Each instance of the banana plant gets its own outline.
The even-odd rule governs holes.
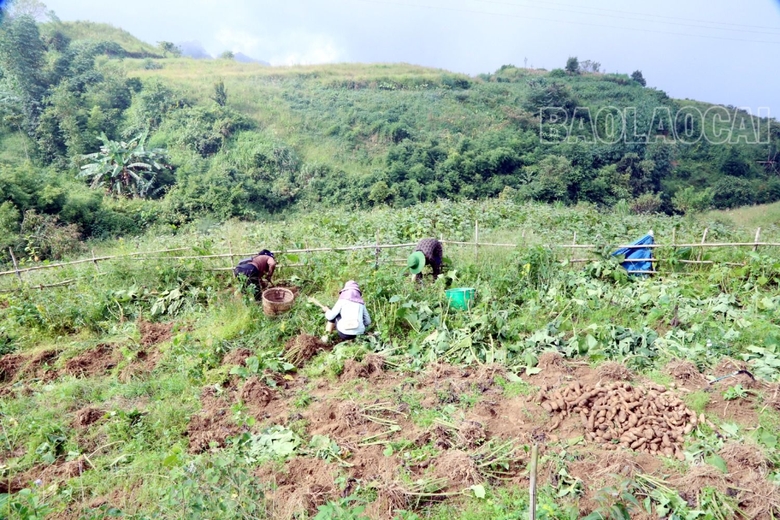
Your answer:
[[[145,132],[127,142],[111,140],[102,132],[100,138],[103,143],[98,152],[80,156],[81,160],[90,161],[82,166],[78,177],[90,179],[90,185],[93,189],[102,188],[106,189],[107,193],[119,196],[144,198],[154,195],[155,191],[154,186],[158,172],[171,168],[162,161],[166,159],[164,151],[159,149],[145,149],[145,142],[147,133]]]

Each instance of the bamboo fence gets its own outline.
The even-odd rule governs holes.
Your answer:
[[[229,252],[205,255],[166,255],[192,250],[187,247],[128,253],[109,256],[95,256],[94,251],[91,252],[91,257],[67,262],[20,267],[13,250],[8,248],[14,268],[10,270],[0,271],[0,276],[16,276],[22,286],[26,286],[23,274],[35,271],[60,268],[92,262],[98,274],[102,274],[99,266],[101,262],[132,258],[140,258],[144,260],[165,260],[174,261],[220,259],[230,259],[231,267],[215,267],[208,269],[214,271],[231,271],[235,258],[252,256],[255,252],[234,252],[228,241]],[[650,258],[642,261],[648,261],[654,266],[662,262],[672,262],[691,265],[715,265],[742,266],[744,263],[701,260],[702,252],[707,248],[734,248],[749,247],[753,251],[757,251],[759,247],[771,248],[780,246],[780,242],[759,242],[761,228],[757,228],[753,242],[706,242],[708,229],[704,229],[701,242],[677,243],[674,231],[671,244],[661,244],[657,243],[640,245],[630,244],[609,247],[613,250],[620,249],[679,249],[684,248],[699,249],[695,260]],[[414,247],[416,242],[385,244],[380,244],[378,234],[375,243],[362,245],[303,248],[280,250],[275,254],[308,254],[326,252],[343,252],[367,250],[374,250],[374,257],[371,261],[378,267],[380,263],[380,251]],[[442,244],[466,247],[473,247],[474,258],[478,259],[480,247],[501,248],[524,248],[526,230],[522,230],[521,243],[479,242],[479,223],[475,222],[474,241],[464,241],[441,239]],[[574,253],[581,251],[596,253],[602,247],[596,244],[578,244],[576,231],[570,244],[550,244],[546,246],[552,249],[568,250],[569,254],[564,263],[582,263],[591,261],[591,258],[573,258]],[[27,286],[40,289],[65,286],[78,280],[74,278],[51,284],[32,284]],[[300,267],[306,265],[301,263],[280,263],[279,268]],[[648,271],[630,271],[639,274],[655,274],[660,273],[655,267]],[[401,259],[390,259],[389,263],[396,264],[405,261]],[[11,292],[19,289],[5,289],[0,292]]]

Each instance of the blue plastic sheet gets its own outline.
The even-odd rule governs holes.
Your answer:
[[[623,255],[626,260],[620,264],[630,273],[641,276],[646,276],[646,273],[640,273],[643,271],[653,271],[653,263],[647,260],[653,258],[652,248],[621,248],[612,253],[613,257]],[[632,245],[641,245],[654,244],[654,236],[651,232],[631,244]]]

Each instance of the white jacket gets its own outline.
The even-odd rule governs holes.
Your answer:
[[[340,319],[337,322],[336,327],[342,334],[355,336],[363,334],[367,326],[371,325],[371,320],[365,305],[347,300],[338,300],[333,308],[325,314],[326,319],[330,321],[340,315]]]

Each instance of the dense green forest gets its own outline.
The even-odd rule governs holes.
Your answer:
[[[719,121],[705,103],[670,99],[663,91],[646,87],[642,74],[601,74],[593,63],[570,59],[565,69],[533,70],[506,65],[494,73],[474,77],[408,65],[339,65],[279,68],[221,60],[195,60],[176,57],[172,45],[162,41],[156,48],[108,25],[52,19],[42,24],[24,15],[5,19],[0,30],[0,246],[4,252],[11,246],[37,260],[62,256],[77,240],[134,234],[156,226],[173,230],[196,219],[258,219],[286,210],[309,209],[323,205],[367,208],[382,205],[401,207],[442,198],[471,199],[499,196],[521,201],[588,203],[609,207],[623,200],[636,212],[681,212],[780,201],[780,186],[775,163],[760,162],[775,157],[780,139],[780,124],[764,120],[757,122],[731,107],[718,107]],[[613,139],[615,114],[627,125],[624,138]],[[713,137],[736,128],[729,142],[719,143]],[[754,145],[750,125],[759,125],[760,142]],[[702,121],[685,118],[686,113],[707,113]],[[544,111],[552,105],[563,112]]]

